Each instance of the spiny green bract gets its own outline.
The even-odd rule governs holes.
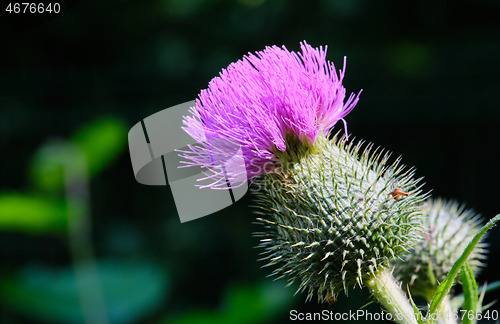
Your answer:
[[[433,297],[439,283],[443,281],[454,264],[458,259],[474,236],[480,231],[481,227],[479,217],[474,211],[465,209],[465,206],[453,201],[448,201],[440,199],[430,199],[424,202],[422,210],[422,221],[424,228],[421,238],[405,257],[399,260],[394,260],[394,275],[406,286],[410,287],[412,294],[424,297],[429,300]],[[485,245],[481,240],[468,258],[468,262],[474,272],[478,272],[482,264],[481,260],[485,258]]]
[[[316,153],[304,156],[297,162],[284,166],[274,174],[265,175],[253,184],[257,213],[263,216],[257,220],[267,228],[255,235],[261,238],[260,245],[264,250],[262,260],[267,261],[267,265],[276,267],[273,274],[299,284],[298,292],[307,291],[309,301],[316,293],[319,301],[324,301],[357,284],[362,285],[364,280],[378,269],[388,266],[389,260],[406,252],[418,238],[420,206],[425,197],[420,191],[420,180],[413,180],[413,169],[406,170],[398,158],[392,165],[388,164],[389,154],[377,149],[372,153],[372,144],[361,153],[362,143],[347,145],[343,138],[331,142],[327,139],[320,140],[315,144],[320,146]],[[396,199],[389,194],[397,188],[408,193],[407,197]]]

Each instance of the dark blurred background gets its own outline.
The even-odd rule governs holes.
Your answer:
[[[13,14],[5,11],[9,1],[1,1],[0,28],[0,152],[0,323],[289,323],[289,310],[310,311],[332,310],[337,313],[364,306],[368,293],[356,288],[331,307],[304,302],[305,294],[293,295],[295,288],[265,277],[271,270],[262,269],[252,232],[258,230],[248,206],[248,197],[213,215],[181,225],[168,187],[142,186],[134,180],[127,145],[127,130],[140,120],[160,110],[193,99],[220,70],[247,53],[263,49],[266,45],[286,45],[289,50],[297,50],[302,39],[314,46],[328,45],[328,58],[340,68],[345,55],[348,59],[344,84],[349,92],[363,91],[359,103],[347,118],[349,133],[402,155],[406,165],[415,166],[434,196],[457,199],[489,219],[500,211],[498,158],[500,110],[497,99],[500,88],[500,4],[497,0],[457,1],[371,1],[351,0],[297,1],[271,0],[205,0],[103,1],[61,1],[61,14]],[[489,233],[489,261],[477,282],[498,281],[500,272],[498,228]],[[369,305],[367,310],[380,311],[377,305]],[[488,302],[499,297],[491,293]]]

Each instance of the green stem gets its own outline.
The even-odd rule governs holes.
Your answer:
[[[367,281],[367,285],[373,295],[379,302],[383,306],[386,311],[392,315],[392,319],[398,323],[405,324],[416,324],[418,323],[415,317],[414,310],[403,291],[397,283],[389,270],[384,269],[376,272],[374,276]]]
[[[63,157],[62,162],[64,173],[65,189],[67,205],[68,229],[69,248],[71,253],[81,309],[85,323],[100,324],[108,324],[104,300],[98,275],[98,271],[93,252],[90,234],[89,188],[87,170],[87,161],[82,151],[74,145],[68,142],[56,142],[55,144],[61,152]]]

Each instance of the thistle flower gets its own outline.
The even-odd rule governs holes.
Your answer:
[[[346,65],[337,75],[334,64],[326,60],[327,47],[314,48],[303,41],[300,53],[290,52],[284,47],[272,46],[254,54],[248,54],[238,61],[231,64],[209,83],[208,89],[202,90],[196,102],[196,107],[192,107],[190,116],[185,117],[183,129],[197,141],[198,145],[189,145],[189,150],[181,151],[185,166],[200,166],[207,170],[207,178],[213,181],[206,187],[219,188],[226,188],[226,171],[214,161],[214,155],[218,156],[217,160],[228,161],[235,152],[234,145],[241,147],[242,159],[247,173],[233,176],[240,183],[259,175],[272,172],[278,164],[295,160],[312,149],[318,136],[325,137],[333,126],[340,120],[350,112],[358,101],[358,96],[351,94],[345,102],[346,91],[342,84]],[[233,180],[232,186],[238,186]]]
[[[400,313],[412,313],[411,307],[404,299],[401,291],[388,272],[389,260],[408,250],[418,237],[419,208],[426,195],[421,193],[419,181],[413,179],[414,170],[405,170],[398,158],[394,164],[388,164],[389,154],[376,149],[372,154],[373,145],[362,151],[361,145],[346,145],[346,137],[330,141],[327,136],[332,127],[346,116],[354,107],[360,97],[352,94],[346,100],[346,91],[342,85],[346,65],[337,75],[334,65],[326,60],[326,48],[313,48],[304,42],[299,53],[290,52],[286,48],[268,47],[263,51],[248,55],[221,72],[200,95],[189,116],[184,119],[184,130],[199,143],[182,152],[186,166],[200,166],[206,170],[206,178],[213,181],[205,187],[226,188],[227,170],[225,166],[240,149],[245,166],[244,177],[234,173],[230,179],[240,179],[242,184],[249,178],[257,178],[252,187],[256,200],[256,210],[261,216],[258,221],[265,226],[265,231],[258,233],[268,265],[277,267],[274,273],[299,283],[299,291],[308,291],[308,300],[316,293],[320,301],[328,300],[353,285],[366,283],[386,306]]]
[[[418,295],[431,299],[439,283],[443,281],[454,264],[458,259],[474,236],[481,230],[480,216],[470,209],[466,209],[465,205],[461,205],[455,201],[448,201],[440,199],[429,199],[423,204],[422,213],[422,219],[424,230],[418,243],[412,248],[410,253],[403,258],[394,261],[394,273],[397,278],[402,281],[404,286],[409,286],[413,294]],[[468,262],[475,274],[479,271],[485,258],[485,243],[480,241],[469,257]]]

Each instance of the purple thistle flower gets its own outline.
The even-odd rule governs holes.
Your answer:
[[[200,166],[205,169],[206,178],[200,180],[211,179],[213,183],[199,187],[227,188],[226,178],[230,177],[233,188],[259,175],[272,172],[274,167],[284,160],[279,157],[288,154],[295,155],[290,150],[313,147],[318,135],[327,136],[331,128],[341,119],[346,127],[344,117],[353,109],[360,96],[351,94],[345,103],[346,91],[342,84],[346,65],[337,75],[334,64],[326,60],[327,47],[314,48],[303,41],[300,53],[290,52],[284,47],[272,46],[254,54],[249,53],[240,60],[231,64],[209,83],[208,89],[202,90],[196,102],[196,106],[191,108],[191,115],[184,118],[184,130],[200,144],[191,146],[180,155],[188,161],[183,161],[184,166]],[[233,172],[226,168],[232,157],[234,163],[244,164],[243,168],[233,168]]]

